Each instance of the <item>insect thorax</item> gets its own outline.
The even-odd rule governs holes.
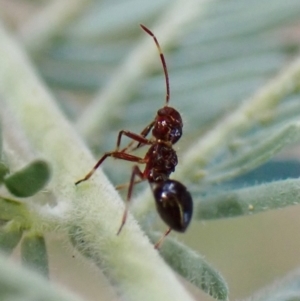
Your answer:
[[[149,181],[154,182],[164,181],[169,178],[169,175],[174,171],[176,166],[178,162],[177,155],[174,149],[171,147],[161,143],[159,143],[152,146],[147,153],[146,156],[149,160],[146,165],[145,172]]]

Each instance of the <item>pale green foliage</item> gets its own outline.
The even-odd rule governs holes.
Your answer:
[[[139,0],[116,1],[64,1],[53,3],[36,19],[19,31],[19,39],[25,46],[34,64],[30,63],[23,50],[1,25],[0,34],[0,94],[4,142],[2,147],[2,130],[0,137],[0,182],[16,197],[28,197],[23,203],[13,197],[0,196],[0,218],[1,222],[0,243],[5,253],[11,253],[21,240],[21,256],[24,263],[47,277],[49,272],[45,232],[67,233],[75,249],[101,269],[116,291],[127,300],[193,300],[160,258],[131,215],[120,237],[115,236],[123,210],[121,199],[100,170],[90,181],[75,187],[74,183],[96,163],[88,148],[98,155],[115,147],[117,131],[124,129],[140,132],[153,118],[157,109],[164,105],[164,77],[154,42],[139,29],[138,24],[143,23],[154,31],[164,51],[169,71],[171,90],[171,105],[179,109],[184,119],[184,135],[179,143],[179,164],[173,176],[189,187],[195,202],[194,219],[202,220],[242,216],[299,204],[299,179],[286,179],[243,187],[236,179],[265,163],[286,147],[300,141],[299,116],[300,59],[291,60],[299,48],[299,43],[282,37],[281,30],[297,23],[300,12],[300,2],[296,0],[243,0],[213,1],[205,0],[149,1],[142,4]],[[180,275],[220,301],[228,299],[228,289],[224,278],[198,253],[169,237],[160,251],[163,258]],[[0,300],[29,300],[28,291],[38,287],[35,298],[44,295],[50,300],[76,300],[71,297],[63,297],[44,280],[26,271],[20,271],[0,256]],[[141,194],[132,210],[148,237],[157,239],[159,235],[153,233],[153,197],[146,192]],[[298,288],[297,275],[281,284],[275,294],[259,295],[252,300],[297,300]],[[127,182],[130,168],[119,163],[118,168],[106,168],[113,183]],[[57,199],[53,207],[50,197],[41,202],[41,193],[50,178],[50,168],[52,172],[51,184],[45,188]],[[43,76],[45,83],[35,75],[35,69]],[[89,96],[89,101],[81,100],[78,94]],[[56,99],[50,95],[44,85],[49,86]],[[19,133],[17,147],[13,137],[15,133]],[[40,156],[47,161],[31,160]],[[73,3],[72,10],[64,9]],[[282,70],[289,59],[290,65]],[[73,96],[68,99],[66,91]],[[67,114],[74,124],[66,119]],[[19,284],[13,281],[18,276]]]
[[[228,296],[228,288],[224,279],[201,255],[172,238],[167,238],[162,248],[159,250],[161,255],[170,266],[179,274],[190,282],[210,295],[217,300],[227,300]],[[155,243],[162,235],[162,233],[152,232],[149,235],[151,240]]]
[[[21,246],[22,262],[25,266],[30,267],[30,268],[47,277],[49,272],[48,263],[47,251],[46,249],[45,240],[43,236],[33,233],[29,233],[24,236],[22,242]]]
[[[29,197],[35,194],[43,188],[44,188],[50,178],[50,169],[47,163],[41,160],[37,160],[32,162],[27,166],[20,170],[8,176],[4,179],[4,183],[6,187],[10,192],[16,196],[21,197]]]

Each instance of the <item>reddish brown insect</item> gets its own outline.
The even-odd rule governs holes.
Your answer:
[[[121,224],[117,233],[120,233],[126,221],[129,205],[132,195],[133,188],[135,184],[141,181],[148,180],[156,202],[157,211],[163,220],[169,227],[160,240],[155,244],[155,248],[158,248],[166,236],[173,230],[180,232],[184,232],[189,224],[192,216],[193,206],[192,197],[184,185],[175,180],[169,179],[170,174],[174,171],[177,164],[177,156],[173,146],[181,137],[183,124],[179,112],[173,108],[168,106],[170,97],[169,78],[165,59],[155,35],[147,28],[143,25],[140,25],[145,32],[153,37],[155,43],[158,49],[165,76],[166,86],[166,102],[164,107],[158,110],[157,114],[154,120],[139,134],[124,130],[121,130],[118,135],[116,150],[105,153],[88,174],[82,179],[74,183],[77,185],[82,182],[88,180],[107,157],[111,157],[146,165],[143,172],[138,165],[134,165],[128,189],[126,205]],[[143,158],[130,154],[129,152],[149,144],[149,149]],[[123,134],[133,140],[124,149],[120,150],[121,139]],[[152,138],[146,138],[152,128]],[[136,146],[133,145],[137,142]]]

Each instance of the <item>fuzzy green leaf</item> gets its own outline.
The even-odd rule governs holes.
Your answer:
[[[216,182],[225,181],[251,170],[264,163],[289,144],[293,143],[300,139],[300,122],[295,122],[280,127],[280,128],[277,127],[271,131],[266,131],[258,135],[259,137],[252,138],[246,140],[241,151],[234,153],[232,157],[210,170],[208,170],[209,174],[205,179],[206,182]]]
[[[13,220],[25,226],[27,225],[29,218],[29,212],[25,205],[20,202],[15,201],[11,199],[5,198],[0,197],[0,219],[4,221],[9,221]]]
[[[200,202],[196,203],[195,213],[194,217],[200,220],[235,217],[245,215],[249,215],[262,212],[273,209],[283,208],[287,206],[295,205],[300,203],[300,179],[290,179],[288,180],[277,181],[265,184],[242,189],[235,190],[202,199]]]
[[[21,228],[13,222],[8,222],[7,224],[2,226],[0,229],[0,249],[7,254],[10,254],[15,248],[18,244],[22,236],[23,232]]]
[[[5,175],[9,172],[9,168],[2,162],[0,160],[0,182],[1,184],[4,180]]]
[[[50,169],[48,165],[45,161],[40,160],[36,160],[28,165],[24,168],[16,172],[5,178],[4,182],[9,191],[13,194],[19,197],[28,197],[33,195],[43,188],[49,180],[50,176]]]
[[[36,234],[28,233],[30,234],[25,235],[22,241],[21,248],[21,255],[22,261],[24,265],[33,269],[48,278],[49,271],[48,264],[48,258],[46,246],[44,237],[40,235]]]
[[[56,288],[47,281],[33,272],[20,267],[18,265],[7,259],[7,257],[0,254],[0,301],[23,300],[29,300],[58,301],[80,301],[81,299],[71,294]]]
[[[2,139],[3,141],[2,132],[2,123],[0,119],[0,183],[4,182],[3,181],[4,176],[8,173],[9,169],[8,168],[1,160],[2,156],[3,147],[2,143],[3,145]]]
[[[2,123],[0,119],[0,160],[2,157],[3,146],[3,142],[2,127]]]
[[[178,273],[187,280],[213,297],[218,300],[227,300],[228,296],[228,287],[223,277],[199,254],[172,238],[167,237],[159,250],[160,254],[169,265]],[[152,241],[156,242],[162,235],[161,233],[151,232],[150,237]]]

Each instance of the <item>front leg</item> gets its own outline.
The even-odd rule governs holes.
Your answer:
[[[122,150],[121,149],[122,154],[124,152],[136,141],[140,144],[137,145],[145,144],[149,145],[152,144],[152,141],[148,139],[143,136],[143,131],[142,134],[137,134],[129,131],[123,130],[121,130],[118,135],[117,143],[116,147],[116,151],[119,151],[122,136],[124,135],[130,138],[135,141],[130,142],[128,146]]]
[[[77,185],[82,182],[88,180],[94,173],[97,169],[103,162],[106,158],[111,157],[122,160],[140,163],[146,163],[147,161],[146,159],[139,157],[135,156],[125,153],[117,151],[111,151],[113,152],[108,152],[103,155],[90,172],[83,178],[74,183]]]
[[[126,147],[121,150],[121,152],[129,152],[137,149],[144,145],[140,141],[137,146],[133,147],[132,147],[135,141],[131,141]],[[147,137],[147,136],[153,127],[155,123],[155,120],[154,120],[144,128],[140,134],[140,136],[145,137],[143,138]]]

